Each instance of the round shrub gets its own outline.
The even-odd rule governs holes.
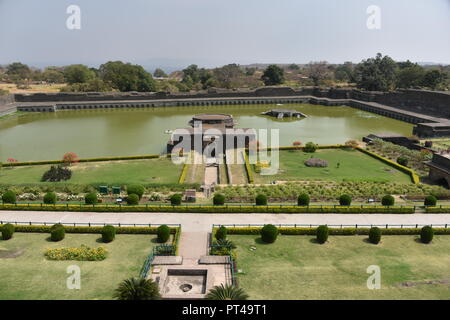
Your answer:
[[[45,204],[56,204],[57,197],[55,192],[49,192],[45,194],[43,200]]]
[[[96,193],[89,193],[85,195],[85,204],[97,204],[98,200],[98,198]]]
[[[16,196],[15,192],[9,190],[4,193],[3,192],[2,199],[3,203],[15,204],[16,202]]]
[[[427,206],[435,206],[437,202],[437,200],[435,196],[431,195],[427,196],[424,200],[424,205]]]
[[[278,233],[278,228],[275,226],[271,224],[267,224],[269,225],[265,225],[261,230],[261,237],[263,242],[268,243],[273,243],[277,239]]]
[[[157,241],[161,243],[164,243],[168,241],[170,237],[170,228],[166,225],[162,225],[157,228]]]
[[[352,199],[352,197],[350,195],[344,194],[340,196],[339,201],[340,205],[344,206],[348,206],[351,205]]]
[[[213,204],[216,205],[224,205],[225,201],[225,196],[222,194],[215,194],[213,198]]]
[[[421,242],[427,244],[431,242],[433,238],[434,234],[434,231],[431,226],[425,226],[421,229],[420,238]]]
[[[317,145],[312,142],[308,142],[303,148],[303,150],[304,152],[313,153],[316,151],[317,147]]]
[[[327,240],[329,235],[329,230],[328,226],[324,225],[322,225],[318,227],[316,231],[316,235],[317,241],[321,244],[323,244],[328,241]]]
[[[180,194],[173,194],[170,198],[171,205],[181,205],[182,199],[182,195]]]
[[[406,167],[408,164],[408,158],[407,158],[403,156],[399,156],[397,159],[397,163],[401,165]]]
[[[135,194],[141,199],[145,191],[145,190],[144,186],[140,185],[131,185],[127,186],[127,193],[128,195]]]
[[[378,244],[380,242],[381,238],[381,229],[377,227],[372,227],[369,231],[369,241],[374,244]]]
[[[298,199],[298,205],[301,206],[308,206],[310,203],[310,197],[307,193],[303,193],[299,195],[297,201]]]
[[[225,240],[227,235],[227,231],[226,227],[222,226],[216,231],[216,232],[215,236],[216,240]]]
[[[61,224],[56,224],[52,226],[50,230],[51,236],[51,241],[60,241],[64,239],[65,235],[65,230],[63,225]]]
[[[268,202],[267,197],[266,195],[262,194],[258,194],[255,199],[256,206],[257,205],[267,205]]]
[[[383,203],[381,204],[385,206],[390,206],[394,205],[395,201],[394,197],[391,195],[385,195],[385,197],[384,195],[381,202]]]
[[[130,194],[128,195],[126,200],[128,205],[137,205],[139,202],[139,196],[135,194]]]
[[[2,228],[1,230],[2,234],[2,238],[3,240],[7,240],[11,239],[15,231],[15,226],[11,224],[5,224]]]
[[[110,225],[107,225],[103,227],[101,233],[103,242],[106,243],[112,242],[115,238],[116,233],[116,229],[114,226]]]

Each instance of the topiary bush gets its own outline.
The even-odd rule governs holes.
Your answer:
[[[85,195],[85,204],[94,205],[92,204],[97,204],[98,202],[98,198],[96,193],[89,193]]]
[[[2,196],[2,199],[3,203],[15,204],[16,202],[16,196],[15,192],[8,190],[9,191],[4,192]]]
[[[157,228],[157,241],[161,243],[164,243],[168,241],[170,237],[170,228],[166,225],[162,225]]]
[[[397,159],[397,163],[401,165],[406,167],[408,164],[408,158],[407,158],[404,156],[399,156]]]
[[[15,231],[15,226],[11,224],[6,224],[1,228],[2,238],[3,240],[7,240],[11,239]]]
[[[255,204],[258,205],[267,205],[268,202],[267,197],[266,195],[262,194],[258,194],[255,199]]]
[[[225,196],[222,194],[215,194],[213,198],[213,204],[216,205],[224,205],[225,201]]]
[[[145,191],[145,190],[144,186],[140,185],[130,185],[128,186],[127,187],[127,194],[129,195],[134,194],[136,195],[141,199]]]
[[[425,226],[421,229],[420,238],[421,242],[427,244],[431,242],[433,238],[434,234],[434,231],[431,226]]]
[[[317,145],[312,142],[308,142],[303,148],[303,151],[309,153],[314,153],[317,149]]]
[[[381,202],[383,203],[381,204],[385,206],[390,206],[394,205],[395,201],[394,197],[391,195],[385,195],[385,197],[384,195]]]
[[[435,196],[431,195],[430,195],[426,197],[425,197],[424,201],[424,205],[427,206],[435,206],[437,202],[437,200]]]
[[[348,206],[351,205],[352,199],[352,197],[351,196],[347,194],[344,194],[340,196],[339,201],[340,205],[344,206]]]
[[[51,236],[51,241],[55,241],[55,242],[63,240],[65,236],[65,230],[63,225],[61,224],[56,224],[52,226],[50,230]]]
[[[110,225],[107,225],[103,227],[101,233],[103,242],[106,243],[112,242],[115,238],[116,233],[116,229],[114,226]]]
[[[308,206],[310,203],[310,197],[307,193],[303,193],[299,195],[297,201],[299,206]]]
[[[128,205],[136,205],[138,204],[140,199],[138,195],[134,194],[128,194],[127,198],[126,200]]]
[[[369,231],[369,241],[374,244],[378,244],[380,242],[381,238],[381,229],[377,227],[372,227]]]
[[[276,241],[278,234],[278,228],[275,226],[271,224],[267,224],[269,225],[265,225],[261,230],[261,237],[263,242],[268,243],[273,243]]]
[[[222,226],[216,231],[216,232],[215,236],[216,240],[225,240],[227,235],[227,231],[226,227]]]
[[[182,195],[180,194],[173,194],[170,198],[171,205],[181,205],[182,199]]]
[[[322,225],[318,227],[316,231],[316,237],[317,241],[321,244],[323,244],[326,242],[327,242],[329,234],[329,230],[328,226],[324,225]]]
[[[45,194],[43,200],[45,204],[56,204],[57,198],[56,193],[53,192],[49,192]]]

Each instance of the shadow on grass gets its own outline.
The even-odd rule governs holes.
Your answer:
[[[263,241],[261,237],[259,237],[255,239],[255,243],[257,244],[264,245],[269,245],[272,243],[267,243]]]
[[[429,243],[425,243],[421,241],[420,237],[418,237],[414,239],[415,242],[420,244],[427,245],[431,244],[434,242],[432,241]]]

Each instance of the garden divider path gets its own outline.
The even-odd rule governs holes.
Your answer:
[[[208,232],[194,231],[182,231],[180,239],[179,255],[183,257],[183,265],[197,265],[200,258],[208,254]]]

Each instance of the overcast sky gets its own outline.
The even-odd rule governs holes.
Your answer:
[[[450,63],[450,0],[0,0],[0,65],[17,61],[36,66],[57,65],[80,63],[96,66],[109,60],[120,60],[144,65],[148,68],[161,67],[182,67],[192,63],[208,67],[232,63],[302,63],[323,60],[333,63],[348,61],[358,62],[379,52],[387,54],[396,60],[407,60],[426,62]],[[71,3],[81,7],[81,30],[69,30],[66,26],[67,15],[66,10]],[[381,10],[381,29],[369,30],[365,24],[369,16],[366,12],[369,5],[378,5]]]

